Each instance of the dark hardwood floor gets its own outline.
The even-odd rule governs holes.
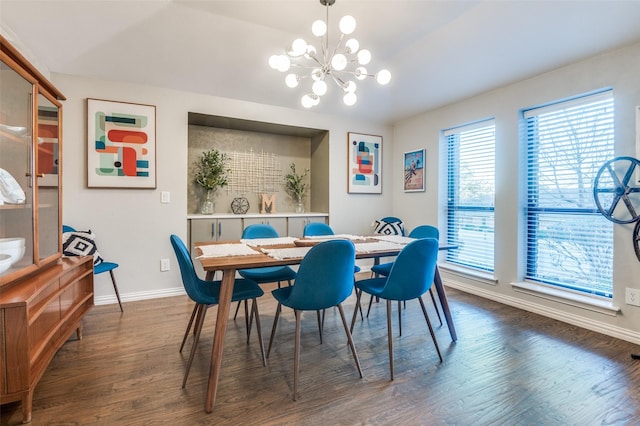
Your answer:
[[[292,401],[294,315],[290,310],[283,310],[268,366],[263,368],[254,329],[248,346],[242,315],[228,327],[217,400],[211,415],[203,412],[209,361],[216,310],[210,308],[195,362],[185,390],[180,387],[191,340],[182,354],[177,351],[193,305],[186,296],[128,303],[122,316],[117,305],[96,306],[84,320],[84,339],[68,341],[55,357],[35,391],[32,424],[85,425],[195,425],[199,424],[402,425],[640,425],[640,361],[630,359],[631,352],[640,352],[639,346],[450,289],[447,290],[460,340],[453,344],[445,325],[440,327],[428,295],[425,299],[445,361],[440,365],[417,302],[409,303],[403,313],[403,336],[397,336],[397,316],[394,308],[395,381],[390,382],[386,334],[386,310],[384,304],[373,305],[370,319],[357,323],[353,334],[365,377],[360,379],[349,350],[337,309],[328,309],[322,346],[319,342],[315,313],[303,314],[301,366],[298,401]],[[259,300],[265,345],[268,341],[276,304],[265,287],[266,295]],[[2,405],[0,414],[2,425],[17,425],[22,421],[19,403]],[[351,297],[344,308],[350,321],[355,297]]]

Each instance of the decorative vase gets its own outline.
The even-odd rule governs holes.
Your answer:
[[[213,194],[213,190],[207,190],[205,199],[203,201],[201,205],[200,213],[204,215],[206,215],[213,214],[214,210]]]
[[[296,209],[296,213],[304,213],[304,202],[300,200],[300,201],[297,202]]]

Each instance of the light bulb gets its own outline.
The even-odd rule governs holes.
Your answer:
[[[339,71],[344,70],[347,64],[347,60],[345,56],[342,54],[337,54],[333,56],[331,60],[331,64],[334,69]]]
[[[321,20],[316,20],[312,25],[312,33],[317,37],[321,37],[325,35],[326,34],[327,26],[325,22]]]
[[[291,54],[294,56],[300,56],[306,53],[307,49],[307,45],[306,41],[300,38],[296,39],[292,42],[291,50]]]
[[[286,76],[285,81],[286,85],[291,88],[293,88],[297,87],[300,79],[298,75],[291,73]]]
[[[311,73],[311,76],[314,81],[317,81],[323,78],[323,73],[321,69],[319,68],[314,68]]]
[[[366,68],[361,66],[355,69],[355,77],[360,80],[364,80],[367,76],[367,72]]]
[[[309,94],[305,94],[301,99],[301,103],[303,107],[307,108],[311,108],[313,105],[313,100],[310,96]]]
[[[348,40],[347,40],[345,44],[348,53],[353,54],[358,51],[359,47],[359,43],[356,39],[352,38]]]
[[[346,35],[350,34],[355,30],[356,24],[355,18],[349,15],[345,15],[340,19],[339,23],[339,27],[341,32]]]
[[[313,94],[311,94],[310,97],[312,101],[312,106],[317,106],[319,104],[320,98],[317,96]]]
[[[287,72],[285,71],[289,70],[291,64],[290,60],[287,56],[283,55],[279,55],[278,61],[278,65],[277,69],[282,72]]]
[[[315,58],[316,52],[316,48],[312,45],[308,45],[307,44],[305,57],[308,58]]]
[[[357,55],[358,61],[361,65],[365,65],[369,63],[371,60],[371,55],[370,51],[366,49],[363,49],[359,51]]]
[[[357,88],[357,86],[354,81],[349,81],[347,82],[346,82],[343,88],[344,91],[347,92],[355,92]]]
[[[376,80],[379,84],[384,85],[388,84],[389,83],[391,79],[391,75],[390,71],[389,71],[385,69],[379,71],[376,75]]]
[[[315,82],[314,82],[312,86],[312,92],[318,96],[323,96],[327,91],[327,85],[323,80],[319,80]]]
[[[274,55],[276,54],[269,56],[269,60],[268,62],[270,67],[276,70],[278,69],[279,57],[279,55]]]
[[[343,98],[343,101],[347,106],[351,106],[355,104],[357,100],[357,97],[354,92],[349,92],[345,94]]]

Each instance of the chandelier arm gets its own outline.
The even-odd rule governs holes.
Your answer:
[[[344,90],[345,86],[346,88],[346,83],[339,77],[333,72],[330,74],[335,83]]]

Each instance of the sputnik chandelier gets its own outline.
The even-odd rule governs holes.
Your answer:
[[[334,4],[336,0],[319,0],[326,8],[326,21],[316,20],[312,25],[312,34],[319,38],[320,52],[313,46],[301,38],[295,39],[283,55],[272,55],[269,59],[269,64],[272,68],[282,72],[289,72],[285,78],[286,85],[291,88],[296,88],[303,79],[310,77],[312,82],[311,92],[302,96],[301,102],[304,107],[309,108],[319,104],[320,98],[328,92],[327,80],[332,79],[344,93],[343,100],[349,107],[357,102],[356,84],[352,77],[358,80],[363,80],[369,77],[374,77],[379,84],[386,85],[391,79],[391,73],[385,69],[381,70],[374,74],[369,74],[365,67],[371,60],[371,54],[369,50],[359,48],[359,42],[354,38],[343,40],[355,30],[356,22],[352,16],[346,14],[339,22],[340,35],[336,46],[330,49],[328,32],[329,12],[329,6]]]

